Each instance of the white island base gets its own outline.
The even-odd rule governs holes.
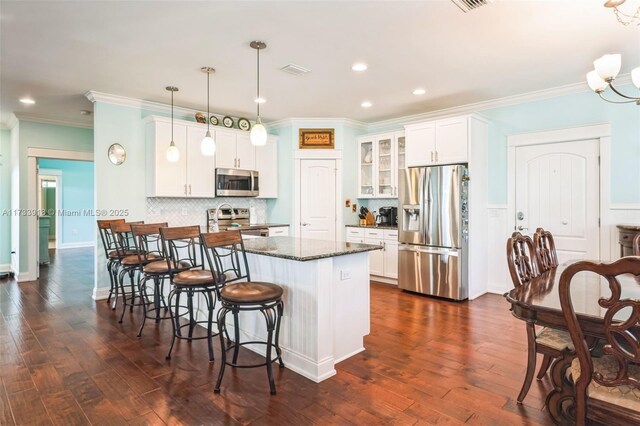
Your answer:
[[[263,281],[275,283],[283,287],[284,312],[280,330],[280,345],[286,367],[316,382],[320,382],[336,374],[335,364],[364,350],[363,339],[370,331],[369,252],[360,252],[304,261],[247,253],[252,281]],[[265,320],[259,312],[240,313],[241,341],[266,340]],[[266,351],[264,345],[247,345],[246,347],[264,356]],[[227,315],[227,324],[232,332],[232,315]]]

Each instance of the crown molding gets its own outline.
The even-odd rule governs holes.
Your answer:
[[[368,128],[368,132],[374,132],[380,129],[396,126],[401,127],[405,125],[417,123],[437,118],[443,118],[451,116],[462,115],[477,112],[484,110],[502,107],[548,99],[561,96],[592,91],[585,82],[580,82],[557,87],[510,96],[474,103],[411,115],[369,123]],[[620,86],[632,83],[631,82],[630,74],[625,74],[620,76],[616,79],[616,83]]]
[[[333,125],[343,125],[357,128],[367,130],[369,126],[367,123],[347,118],[339,117],[335,118],[329,117],[293,117],[279,120],[265,124],[268,129],[275,129],[285,127],[292,127],[304,122],[306,126],[310,122],[312,126],[315,123],[325,125],[329,122]]]
[[[14,113],[14,116],[20,121],[26,121],[47,124],[80,128],[93,129],[93,123],[82,122],[58,118],[47,117],[30,114],[22,113]]]

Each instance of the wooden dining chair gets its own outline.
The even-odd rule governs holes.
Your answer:
[[[639,233],[637,234],[636,234],[633,240],[632,247],[634,256],[640,256],[640,233]]]
[[[576,357],[571,364],[571,378],[574,384],[575,402],[573,409],[575,417],[575,425],[585,425],[588,418],[604,424],[640,424],[640,346],[638,329],[640,325],[640,300],[622,297],[618,276],[624,274],[640,275],[640,257],[625,257],[612,263],[598,263],[587,261],[576,262],[565,269],[560,278],[559,293],[562,311],[575,347]],[[601,296],[599,282],[595,291],[580,291],[582,300],[584,294],[598,297],[598,304],[603,312],[605,339],[604,354],[599,357],[594,356],[577,317],[570,294],[579,287],[579,283],[584,286],[584,280],[573,280],[576,274],[585,271],[596,274],[606,280],[610,291]]]
[[[546,231],[539,226],[533,236],[533,245],[537,264],[539,272],[545,272],[558,266],[558,260],[553,236],[550,231]]]
[[[537,332],[533,322],[526,322],[528,351],[527,367],[524,382],[517,398],[517,402],[521,404],[529,390],[535,373],[537,353],[543,354],[543,360],[537,376],[538,381],[544,377],[552,361],[560,356],[562,351],[571,345],[571,339],[566,332],[550,328],[543,328]],[[507,242],[507,261],[514,287],[526,286],[533,280],[538,278],[539,274],[533,241],[529,236],[523,235],[519,232],[514,232]]]

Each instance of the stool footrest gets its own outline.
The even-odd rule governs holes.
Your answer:
[[[239,364],[235,364],[232,362],[227,361],[225,365],[231,366],[237,368],[253,368],[266,366],[269,363],[265,361],[264,363],[247,365]],[[232,349],[233,349],[237,346],[241,347],[245,345],[253,344],[257,344],[268,345],[268,342],[260,341],[249,341],[245,342],[242,342],[238,344],[234,342],[233,344],[227,346],[226,349],[227,352]],[[276,357],[271,359],[272,364],[277,361],[283,362],[280,355]],[[277,354],[277,348],[275,344],[271,342],[270,346]]]

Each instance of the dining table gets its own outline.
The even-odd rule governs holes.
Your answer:
[[[541,326],[564,330],[568,330],[562,311],[558,289],[563,270],[579,260],[570,260],[534,278],[529,283],[514,288],[503,295],[511,306],[511,312],[516,318]],[[571,299],[581,328],[586,338],[593,342],[605,338],[604,317],[606,310],[599,305],[599,300],[609,298],[611,294],[608,282],[597,274],[588,272],[579,272],[573,277],[571,285]],[[552,365],[550,371],[552,387],[545,401],[548,412],[555,424],[573,424],[572,407],[574,399],[573,383],[566,373],[575,355],[573,350],[565,349]],[[621,287],[621,298],[640,299],[640,278],[629,274],[617,276]]]

